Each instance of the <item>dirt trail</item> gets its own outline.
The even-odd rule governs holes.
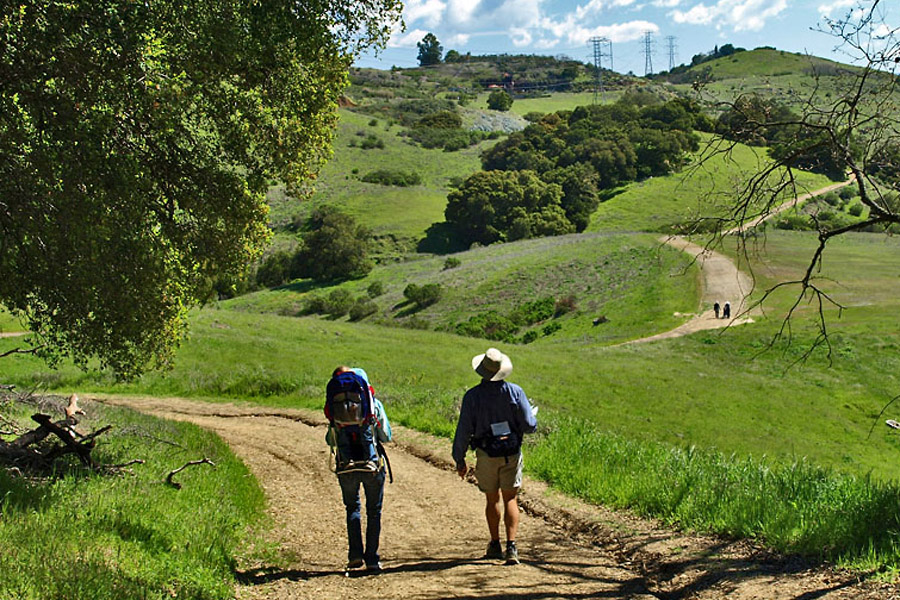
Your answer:
[[[335,477],[328,469],[323,419],[310,411],[266,409],[250,405],[215,404],[173,399],[105,397],[98,401],[127,406],[162,417],[194,422],[219,434],[249,467],[266,491],[283,568],[260,564],[242,568],[237,598],[249,600],[402,598],[408,600],[449,598],[497,600],[501,599],[602,598],[628,600],[749,599],[884,599],[900,597],[899,588],[882,584],[860,584],[847,575],[826,569],[810,570],[799,562],[771,559],[748,544],[680,534],[627,515],[589,506],[551,492],[541,483],[527,480],[522,494],[523,516],[518,540],[523,563],[514,567],[480,559],[486,545],[482,495],[471,482],[459,481],[447,459],[450,444],[397,426],[389,451],[396,481],[386,486],[382,541],[383,575],[345,577],[346,539],[343,510]]]
[[[728,301],[731,305],[731,319],[721,319],[716,317],[714,311],[710,309],[694,316],[677,328],[661,333],[627,342],[625,344],[639,343],[678,337],[702,331],[752,323],[752,315],[745,313],[747,308],[746,299],[752,290],[753,284],[752,279],[746,274],[737,269],[732,260],[721,254],[693,243],[680,236],[662,237],[661,242],[688,253],[697,261],[702,273],[702,304],[711,306],[715,302],[719,302],[722,307]],[[856,180],[852,178],[796,197],[771,210],[766,214],[734,228],[725,231],[723,235],[735,235],[758,225],[768,219],[811,198],[822,195],[849,185]]]

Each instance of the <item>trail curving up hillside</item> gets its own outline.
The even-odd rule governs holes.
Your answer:
[[[680,236],[670,236],[659,239],[661,242],[687,253],[697,262],[702,274],[702,302],[704,306],[709,306],[718,301],[721,307],[728,301],[731,305],[731,319],[717,318],[712,309],[706,309],[675,329],[627,342],[625,344],[639,343],[679,337],[702,331],[752,323],[752,316],[747,312],[748,306],[746,301],[753,288],[753,282],[751,277],[739,270],[731,259],[719,253],[695,244]],[[724,232],[725,235],[734,235],[742,233],[777,215],[809,199],[837,190],[853,183],[855,179],[851,178],[793,198],[767,212],[766,214]]]
[[[900,588],[888,584],[860,583],[851,575],[770,556],[749,544],[677,533],[625,514],[593,507],[553,494],[541,483],[527,480],[522,496],[523,515],[518,542],[523,563],[513,567],[480,559],[487,542],[483,514],[483,496],[471,482],[459,481],[448,460],[450,444],[397,426],[394,443],[388,446],[396,482],[386,486],[382,544],[384,571],[380,576],[343,575],[346,550],[343,510],[334,474],[329,471],[324,419],[311,411],[271,409],[250,405],[207,403],[175,399],[104,397],[93,400],[125,406],[162,417],[189,421],[214,431],[228,443],[258,479],[267,494],[281,565],[241,564],[238,573],[240,584],[235,595],[242,600],[430,599],[560,599],[602,598],[620,600],[731,600],[774,599],[873,600],[899,597]]]

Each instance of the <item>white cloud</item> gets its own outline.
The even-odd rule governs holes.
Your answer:
[[[683,23],[697,25],[713,25],[718,28],[729,27],[736,31],[757,31],[763,28],[767,20],[778,15],[787,8],[787,0],[720,0],[715,5],[698,4],[686,11],[678,10],[673,10],[669,14],[676,23]]]
[[[412,48],[416,47],[417,43],[421,41],[428,32],[427,30],[416,29],[402,34],[396,34],[392,36],[388,44],[388,47],[395,48]]]
[[[521,28],[514,27],[509,30],[512,44],[517,47],[525,47],[531,45],[533,38],[529,30]]]
[[[835,0],[828,4],[823,4],[818,6],[818,12],[824,16],[831,16],[836,11],[840,11],[845,12],[845,10],[856,5],[857,0]]]
[[[481,0],[448,0],[447,10],[445,15],[447,23],[453,25],[466,25],[470,23],[474,14],[481,3]]]
[[[419,21],[423,21],[425,27],[434,28],[440,24],[447,5],[441,0],[406,0],[403,16],[404,20],[407,24],[413,24]]]
[[[469,41],[472,35],[463,33],[459,33],[447,37],[446,40],[445,47],[450,48],[466,45]]]
[[[653,0],[652,4],[656,7],[667,8],[674,8],[680,5],[682,0]]]

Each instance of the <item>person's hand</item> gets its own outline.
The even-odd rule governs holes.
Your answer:
[[[457,466],[457,470],[456,468],[457,473],[461,479],[464,479],[468,471],[468,466],[464,463],[462,464]]]

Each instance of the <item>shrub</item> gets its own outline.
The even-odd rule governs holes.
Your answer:
[[[861,203],[855,203],[848,208],[848,212],[851,216],[858,217],[863,213],[864,207]]]
[[[528,344],[536,340],[539,336],[538,330],[532,330],[525,333],[522,338],[522,343]]]
[[[822,196],[822,200],[829,205],[833,207],[838,205],[840,203],[840,199],[839,195],[834,192],[828,192]]]
[[[483,338],[492,340],[508,342],[514,342],[518,327],[514,322],[494,311],[489,312],[471,317],[468,321],[455,325],[455,332],[460,335]]]
[[[371,298],[375,298],[380,296],[384,294],[384,286],[382,282],[378,281],[373,281],[367,288],[367,295]]]
[[[371,149],[375,148],[382,149],[385,147],[383,140],[372,134],[369,134],[363,141],[359,143],[359,147],[363,149]]]
[[[554,309],[554,317],[558,317],[573,311],[577,308],[576,299],[575,295],[569,295],[558,299],[557,298]]]
[[[327,314],[327,300],[321,295],[315,294],[309,296],[306,300],[305,306],[303,312],[307,314]]]
[[[489,96],[487,102],[488,109],[502,111],[504,112],[510,110],[514,99],[504,90],[494,90]]]
[[[410,284],[405,288],[403,293],[405,298],[417,305],[420,309],[431,305],[435,303],[441,298],[443,291],[440,284],[432,283],[421,286],[414,284]]]
[[[326,314],[336,318],[346,315],[352,306],[354,301],[350,292],[344,289],[336,289],[329,293],[326,299],[325,308]]]
[[[552,322],[543,327],[542,332],[544,336],[549,336],[561,329],[561,325],[557,322]]]
[[[380,169],[366,174],[360,179],[364,182],[391,186],[406,187],[420,184],[422,180],[421,176],[416,172],[407,172],[398,170],[384,169]]]
[[[378,120],[374,118],[373,118],[369,121],[368,125],[372,127],[377,126],[378,122]]]
[[[443,270],[447,270],[455,268],[461,266],[461,260],[456,257],[447,257],[444,262]]]
[[[839,197],[844,200],[848,200],[858,196],[858,188],[854,185],[847,185],[839,190],[838,193]]]
[[[510,319],[514,322],[521,326],[529,326],[553,317],[556,311],[556,303],[552,297],[547,297],[542,299],[526,303],[519,306],[510,314]]]
[[[358,321],[377,312],[378,308],[376,303],[369,299],[364,297],[360,297],[355,302],[349,311],[349,317],[351,321]]]

